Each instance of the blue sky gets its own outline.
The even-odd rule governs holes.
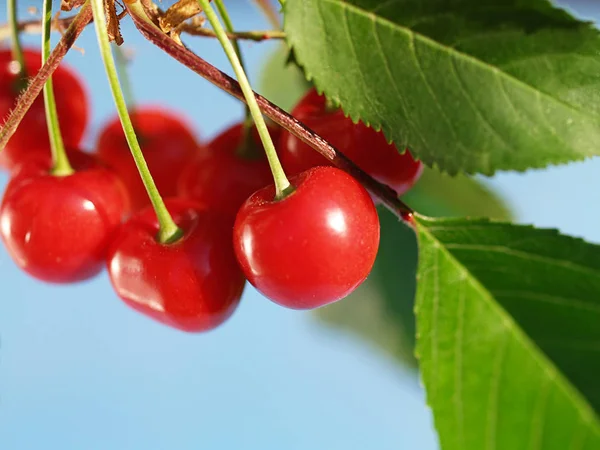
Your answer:
[[[189,335],[163,327],[129,310],[115,297],[105,274],[86,283],[65,287],[49,286],[35,281],[18,271],[2,247],[0,255],[0,446],[2,450],[189,449],[379,449],[436,449],[436,440],[417,380],[377,350],[346,334],[320,326],[310,315],[277,307],[248,287],[238,310],[224,326],[206,335]],[[559,229],[600,243],[599,188],[600,160],[523,174],[500,174],[488,182],[502,193],[513,207],[520,222]],[[206,140],[242,116],[240,104],[176,63],[144,41],[126,19],[123,29],[127,45],[137,55],[130,72],[139,103],[158,103],[184,112],[196,127],[198,136]],[[91,147],[99,127],[114,111],[91,27],[78,43],[86,55],[74,52],[67,59],[85,78],[92,97],[93,122],[86,141]],[[269,27],[247,2],[233,2],[233,22],[241,29],[260,29]],[[195,51],[225,70],[229,67],[217,44],[207,39],[187,40]],[[245,44],[244,48],[252,77],[256,81],[262,61],[276,43]],[[598,13],[581,1],[571,2],[583,14]],[[39,5],[34,0],[26,0],[22,5]],[[6,183],[6,176],[0,175],[0,187]]]

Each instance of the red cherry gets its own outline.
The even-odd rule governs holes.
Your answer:
[[[274,186],[269,186],[254,193],[241,208],[236,218],[234,229],[234,248],[239,262],[248,280],[267,297],[280,305],[295,309],[310,309],[322,306],[345,297],[364,281],[373,266],[379,245],[379,222],[376,210],[367,192],[358,181],[337,168],[320,166],[310,169],[290,179],[296,190],[281,201],[274,201]]]
[[[76,282],[92,277],[102,269],[108,245],[127,208],[127,198],[124,186],[114,173],[91,162],[91,156],[82,154],[72,160],[76,169],[83,169],[71,175],[59,177],[50,175],[48,160],[35,158],[25,162],[15,171],[6,189],[0,210],[0,233],[9,253],[18,266],[31,275],[43,281],[58,283]]]
[[[238,154],[243,138],[243,124],[236,124],[223,132],[210,142],[206,148],[202,149],[199,155],[182,173],[178,183],[179,193],[182,197],[194,199],[211,208],[220,210],[234,218],[239,208],[252,193],[272,182],[272,177],[262,144],[254,127],[253,134],[256,155],[246,156]],[[279,135],[280,128],[274,126],[269,128],[275,142]]]
[[[80,80],[68,66],[61,64],[53,74],[53,82],[57,108],[63,140],[67,146],[78,147],[88,122],[88,103],[87,94]],[[34,102],[5,148],[0,154],[0,166],[9,170],[35,152],[46,152],[50,147],[46,122],[43,97],[41,94]],[[17,89],[17,71],[10,51],[4,49],[0,54],[0,118],[6,118],[14,107],[19,93]],[[27,75],[32,78],[41,68],[41,53],[27,49],[24,53],[26,63]]]
[[[197,152],[198,144],[190,128],[184,120],[173,112],[156,107],[143,107],[130,114],[143,152],[150,171],[160,193],[164,198],[176,195],[176,182],[179,175]],[[129,193],[133,210],[136,211],[150,205],[150,201],[139,175],[124,134],[118,116],[109,122],[100,133],[97,146],[99,156],[107,165],[113,168],[125,183]]]
[[[422,173],[423,167],[421,161],[415,161],[408,150],[401,155],[393,144],[388,144],[383,134],[360,123],[354,124],[351,119],[344,116],[342,110],[328,111],[325,97],[318,94],[315,89],[311,89],[297,105],[292,113],[295,117],[332,144],[362,169],[380,182],[389,186],[399,195],[406,193],[416,182]],[[296,174],[318,165],[332,165],[329,161],[290,133],[284,130],[281,137],[279,148],[282,164],[288,173]]]
[[[150,207],[140,211],[121,227],[119,234],[110,247],[108,258],[108,270],[113,287],[124,302],[136,310],[164,324],[189,332],[200,332],[212,329],[224,322],[237,307],[245,282],[234,255],[231,243],[231,225],[228,219],[195,202],[177,199],[166,200],[167,207],[176,223],[184,232],[184,237],[172,244],[161,244],[156,240],[159,224],[154,212]]]

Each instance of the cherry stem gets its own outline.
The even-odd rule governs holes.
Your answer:
[[[17,87],[19,91],[26,87],[27,69],[19,35],[18,17],[16,0],[7,0],[7,15],[9,22],[11,41],[12,58],[19,63],[19,70],[17,80]]]
[[[263,114],[302,141],[310,146],[340,169],[344,170],[356,178],[374,195],[379,198],[386,207],[400,219],[403,215],[414,213],[412,209],[398,198],[394,190],[378,182],[357,166],[328,142],[295,118],[262,96],[255,94],[256,100]],[[239,99],[245,101],[240,85],[235,80],[189,50],[178,44],[142,16],[137,15],[137,11],[126,5],[129,9],[135,26],[145,38],[164,51],[182,64],[222,90]]]
[[[5,148],[7,143],[15,132],[24,116],[41,92],[47,80],[57,68],[65,54],[73,45],[78,36],[80,35],[92,18],[92,12],[90,6],[89,1],[86,2],[63,35],[59,42],[51,53],[47,61],[33,78],[19,98],[0,131],[0,150]]]
[[[222,0],[214,0],[214,2],[220,15],[229,37],[229,34],[233,34],[235,31],[229,14]],[[251,113],[247,104],[245,110],[245,118],[243,124],[243,135],[244,137],[242,142],[247,142],[253,122]],[[233,40],[232,44],[240,63],[241,67],[245,72],[245,65],[240,46],[237,40]]]
[[[121,46],[113,45],[113,53],[116,63],[117,75],[121,83],[123,94],[128,110],[133,111],[135,102],[134,99],[133,90],[128,71],[128,60]]]
[[[75,173],[69,162],[65,149],[60,128],[58,115],[53,87],[52,76],[49,76],[43,88],[44,105],[47,124],[53,161],[53,166],[51,173],[56,176],[67,176]],[[42,65],[45,64],[50,54],[50,36],[52,17],[52,0],[44,0],[43,5],[42,43],[41,47],[42,59]]]
[[[241,90],[254,120],[256,128],[260,137],[273,175],[275,187],[275,198],[278,199],[285,197],[293,188],[286,176],[279,160],[267,127],[250,84],[237,56],[231,41],[227,37],[225,31],[208,0],[198,0],[200,6],[204,12],[217,36],[227,56],[238,79]]]
[[[273,6],[270,0],[254,0],[257,5],[269,21],[273,27],[277,29],[281,27],[279,15]]]
[[[157,237],[160,243],[166,244],[176,242],[183,234],[182,230],[176,225],[167,208],[154,182],[137,139],[126,105],[118,77],[115,62],[111,50],[107,28],[106,18],[104,14],[104,0],[91,0],[95,28],[99,45],[100,51],[115,104],[128,144],[141,178],[146,189],[159,222],[159,232]]]

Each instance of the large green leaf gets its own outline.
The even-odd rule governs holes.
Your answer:
[[[497,170],[522,170],[573,161],[600,154],[600,34],[591,24],[579,22],[545,0],[286,0],[284,4],[285,28],[298,63],[304,67],[307,77],[332,100],[339,103],[354,120],[360,119],[385,133],[400,148],[409,145],[415,154],[428,165],[437,164],[443,171],[491,174]]]
[[[600,247],[556,232],[481,220],[420,218],[419,223],[419,259],[417,299],[417,351],[427,395],[444,450],[458,449],[539,450],[600,449],[600,423],[596,413],[600,407],[600,357]]]
[[[381,242],[378,256],[370,276],[352,295],[342,301],[318,310],[319,317],[329,323],[356,333],[378,346],[403,363],[412,366],[417,366],[413,355],[415,336],[415,322],[413,310],[416,287],[417,245],[414,230],[400,222],[387,210],[380,208]],[[465,176],[450,177],[433,170],[426,170],[417,184],[404,199],[413,207],[423,213],[439,216],[443,215],[454,216],[485,215],[500,219],[510,219],[510,212],[502,200],[478,181]]]

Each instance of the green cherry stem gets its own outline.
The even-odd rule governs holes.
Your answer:
[[[134,98],[131,80],[128,71],[128,60],[121,46],[113,45],[113,54],[116,62],[117,74],[122,86],[123,94],[128,110],[133,111],[135,102]]]
[[[26,77],[27,77],[25,60],[20,40],[18,19],[16,0],[7,0],[7,17],[8,17],[11,34],[11,50],[13,59],[18,62],[19,66],[18,86],[19,91],[26,86]]]
[[[200,6],[205,13],[234,70],[242,91],[255,123],[255,125],[259,134],[273,175],[275,187],[275,195],[276,199],[280,199],[284,197],[293,189],[285,174],[277,155],[266,124],[246,75],[235,52],[235,50],[217,16],[209,3],[209,0],[198,0]]]
[[[233,24],[223,0],[214,0],[214,2],[220,15],[228,35],[234,34],[235,30]],[[245,109],[244,134],[248,135],[253,122],[249,107],[246,104]],[[245,71],[245,65],[239,42],[236,40],[232,40],[232,44],[242,69]]]
[[[155,184],[143,155],[130,118],[118,77],[115,62],[111,50],[104,11],[104,0],[91,0],[94,23],[100,51],[115,104],[125,135],[140,176],[147,191],[160,225],[159,232],[157,237],[159,241],[164,244],[172,243],[178,240],[183,234],[182,230],[178,228],[167,209],[163,200]]]
[[[75,173],[69,162],[65,149],[60,128],[56,104],[53,87],[52,76],[49,76],[45,84],[43,90],[43,94],[47,124],[50,141],[50,145],[53,161],[53,166],[51,173],[56,176],[67,176]],[[42,66],[46,63],[50,54],[50,42],[52,15],[52,0],[44,0],[43,4],[42,41],[41,49],[42,51]]]
[[[227,9],[224,4],[222,0],[214,0],[214,4],[215,4],[220,15],[226,30],[228,36],[235,33],[235,30],[233,26],[233,23],[230,17]],[[237,40],[233,40],[232,44],[238,58],[242,67],[245,68],[243,58],[239,44]]]
[[[242,136],[241,143],[237,151],[240,156],[244,158],[249,158],[256,157],[259,152],[254,144],[254,140],[252,134],[252,130],[254,123],[250,109],[247,103],[245,105],[245,116],[242,125]],[[235,29],[223,0],[214,0],[214,2],[226,28],[228,38],[235,33]],[[235,39],[233,39],[232,44],[242,68],[245,73],[246,70],[239,42]]]

